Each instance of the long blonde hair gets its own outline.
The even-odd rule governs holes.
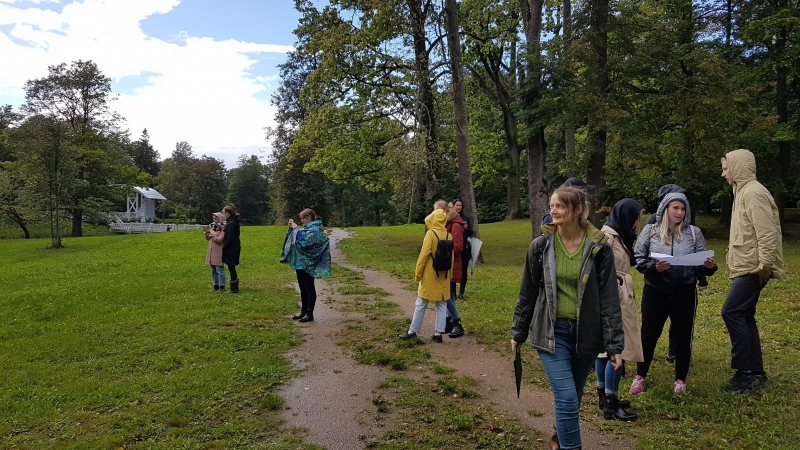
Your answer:
[[[682,200],[676,199],[667,204],[662,214],[661,221],[658,231],[662,244],[667,245],[671,244],[671,239],[673,238],[680,243],[682,239],[682,235],[681,231],[684,221],[688,218],[685,214],[683,218],[675,227],[671,232],[669,229],[669,222],[668,213],[669,205],[675,202],[680,202],[686,205]]]

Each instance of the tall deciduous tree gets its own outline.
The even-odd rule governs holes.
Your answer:
[[[256,155],[240,155],[237,167],[231,170],[229,176],[229,185],[228,189],[230,202],[236,204],[243,222],[262,225],[266,222],[269,202],[268,195],[268,183],[269,169],[259,159]]]
[[[110,184],[105,176],[98,176],[96,169],[98,161],[102,159],[105,145],[98,137],[115,129],[118,118],[110,109],[111,91],[110,78],[106,77],[92,61],[83,61],[79,60],[68,65],[64,63],[54,66],[49,66],[47,77],[27,81],[25,85],[25,93],[26,103],[22,109],[30,115],[38,115],[66,124],[66,130],[58,135],[76,149],[75,163],[78,167],[78,175],[80,182],[77,189],[72,190],[73,197],[69,206],[72,217],[72,236],[82,236],[82,222],[84,209],[96,203],[99,189]]]
[[[463,208],[466,215],[472,219],[472,225],[475,236],[479,237],[478,217],[475,202],[475,198],[470,165],[469,152],[467,109],[465,98],[464,70],[462,61],[461,42],[459,35],[458,6],[455,0],[445,0],[445,21],[450,60],[455,117],[457,150],[458,154],[458,167]]]

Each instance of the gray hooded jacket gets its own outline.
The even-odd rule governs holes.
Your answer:
[[[677,256],[681,256],[706,250],[705,240],[700,229],[689,224],[691,213],[689,202],[685,195],[681,193],[669,193],[662,200],[656,213],[656,222],[652,224],[646,224],[638,237],[635,249],[636,268],[645,275],[645,284],[666,292],[682,285],[695,286],[698,276],[711,276],[718,268],[708,269],[704,265],[696,266],[673,266],[660,274],[655,268],[657,260],[650,257],[650,253],[659,253]],[[663,220],[669,220],[665,217],[667,206],[675,200],[683,202],[686,208],[684,219],[680,225],[681,241],[672,238],[670,243],[664,244],[659,233],[660,226]]]

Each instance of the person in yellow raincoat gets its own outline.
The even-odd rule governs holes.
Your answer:
[[[441,343],[446,324],[447,301],[450,297],[450,271],[436,271],[433,266],[433,258],[436,252],[439,240],[448,239],[445,227],[447,202],[439,199],[434,205],[434,211],[424,219],[427,229],[421,250],[416,264],[415,279],[419,283],[415,308],[410,327],[407,333],[397,336],[401,339],[411,339],[416,338],[421,329],[425,313],[429,303],[433,302],[435,306],[436,316],[434,333],[431,339],[436,342]]]

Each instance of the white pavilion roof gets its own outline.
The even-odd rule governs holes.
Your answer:
[[[134,187],[133,189],[137,192],[141,194],[144,198],[158,200],[167,200],[164,196],[154,189],[150,188],[142,187]]]

